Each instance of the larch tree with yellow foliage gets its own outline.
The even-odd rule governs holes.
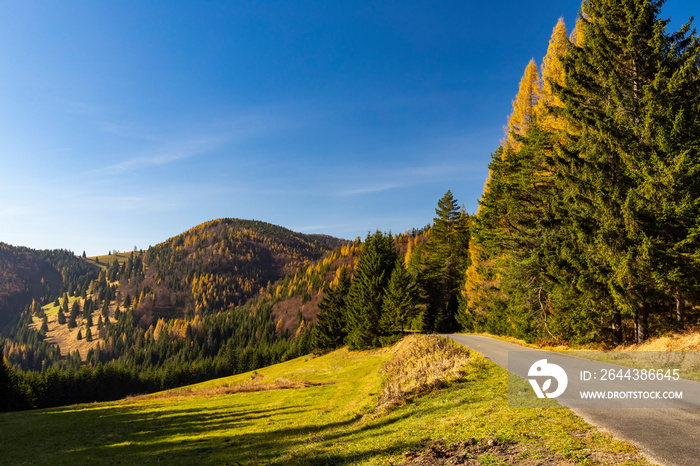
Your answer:
[[[541,84],[537,65],[532,58],[526,67],[523,77],[521,79],[518,92],[513,103],[513,111],[508,119],[507,134],[503,144],[516,150],[521,146],[516,136],[525,136],[528,130],[532,125],[535,119],[535,108],[541,96]]]
[[[565,54],[568,43],[566,27],[563,18],[559,18],[559,20],[553,31],[546,56],[544,58],[542,68],[542,84],[540,98],[536,103],[534,111],[538,124],[546,130],[556,132],[564,130],[566,120],[552,112],[553,107],[562,108],[563,104],[560,99],[553,91],[552,83],[556,83],[560,86],[564,86],[565,76],[563,66],[560,58]]]
[[[507,125],[504,129],[507,133],[494,157],[505,159],[515,158],[522,145],[520,139],[526,136],[537,117],[537,109],[540,104],[542,93],[542,87],[538,70],[535,60],[531,59],[525,69],[523,76],[520,81],[519,89],[513,102],[513,112],[509,115]],[[465,317],[465,313],[480,312],[481,304],[489,299],[490,293],[497,287],[498,279],[494,266],[494,259],[490,257],[488,249],[482,244],[478,235],[474,235],[469,242],[469,266],[466,271],[465,284],[461,291],[461,310],[456,317],[460,324],[465,327],[472,327],[474,316]],[[477,220],[482,212],[484,198],[488,195],[491,184],[499,182],[493,180],[494,174],[491,166],[476,216]],[[475,231],[479,231],[478,220],[475,225]]]
[[[556,249],[567,242],[559,227],[562,220],[554,215],[553,205],[557,202],[554,183],[557,162],[551,156],[557,141],[568,128],[554,110],[562,105],[552,88],[565,82],[560,59],[566,52],[568,42],[565,23],[560,19],[554,29],[547,54],[542,67],[543,79],[541,84],[534,60],[530,61],[521,80],[508,123],[508,134],[503,146],[497,150],[489,167],[489,177],[481,199],[470,246],[471,264],[466,273],[459,318],[461,324],[471,330],[505,333],[521,337],[553,338],[553,333],[587,333],[571,330],[571,321],[552,314],[553,303],[561,300],[564,293],[559,290],[554,294],[550,276],[560,275]]]

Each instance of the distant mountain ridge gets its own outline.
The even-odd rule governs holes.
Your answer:
[[[122,301],[128,299],[133,304],[135,317],[142,326],[153,325],[158,318],[192,317],[196,314],[222,311],[243,303],[283,277],[306,263],[314,262],[330,251],[347,241],[325,235],[304,234],[262,221],[223,218],[203,223],[148,249],[142,257],[122,264],[109,264],[107,276],[110,282],[118,281]]]
[[[7,333],[8,328],[16,323],[22,310],[34,301],[42,304],[58,296],[67,289],[86,285],[91,280],[97,277],[98,269],[67,250],[36,250],[24,247],[0,243],[0,333]]]
[[[110,282],[118,282],[121,304],[128,294],[139,323],[148,326],[160,317],[179,317],[197,312],[221,311],[242,303],[254,296],[262,289],[305,264],[313,262],[347,241],[322,234],[302,234],[283,227],[260,221],[231,218],[222,218],[203,223],[150,248],[142,254],[136,254],[121,264],[107,263],[106,275]],[[94,280],[98,279],[98,267],[66,250],[40,250],[0,243],[0,329],[6,333],[17,322],[22,311],[34,301],[43,305],[66,292],[81,292]]]

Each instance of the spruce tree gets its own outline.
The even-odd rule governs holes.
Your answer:
[[[48,318],[45,314],[44,317],[42,319],[42,324],[40,330],[41,334],[44,335],[45,337],[49,330],[48,325]]]
[[[688,148],[697,145],[697,89],[698,50],[697,39],[688,35],[689,26],[674,34],[666,33],[667,21],[660,18],[662,0],[586,0],[582,7],[584,14],[578,19],[585,33],[577,46],[570,45],[562,61],[566,75],[565,86],[552,85],[564,104],[562,115],[582,128],[580,134],[571,134],[561,151],[560,187],[568,195],[567,210],[579,248],[589,258],[582,264],[581,274],[590,277],[590,286],[606,291],[596,306],[606,307],[616,342],[621,336],[619,325],[621,315],[634,316],[637,342],[647,338],[649,314],[667,309],[681,295],[696,287],[697,265],[686,253],[694,250],[697,213],[697,162],[689,155]]]
[[[460,290],[464,280],[464,273],[469,264],[469,257],[470,217],[458,207],[458,203],[449,189],[438,202],[434,224],[430,230],[425,246],[423,259],[418,277],[418,284],[422,292],[426,308],[423,315],[422,326],[423,331],[436,331],[445,332],[457,330],[456,315],[458,311]]]
[[[351,350],[365,349],[380,346],[380,324],[384,292],[398,257],[398,251],[394,245],[392,237],[377,230],[372,236],[368,234],[357,262],[346,302],[347,308],[347,336],[346,340]]]
[[[57,321],[59,325],[64,325],[66,322],[66,318],[62,308],[59,308],[57,315]]]
[[[17,382],[17,378],[14,372],[9,366],[4,356],[4,349],[2,345],[0,345],[0,395],[0,411],[5,411],[22,408],[20,392]]]
[[[409,323],[417,316],[418,312],[418,305],[417,305],[418,293],[414,278],[406,269],[403,260],[399,259],[396,264],[386,288],[383,301],[382,315],[380,325],[383,333],[390,334],[404,331]]]
[[[351,282],[348,267],[341,267],[338,272],[337,279],[337,284],[332,288],[328,287],[325,291],[325,295],[318,306],[320,311],[318,315],[318,320],[312,332],[312,345],[316,350],[325,351],[334,349],[343,345],[344,340],[347,335],[346,326],[346,299],[350,288]]]

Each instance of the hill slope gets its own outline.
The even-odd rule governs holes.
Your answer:
[[[10,327],[16,324],[23,309],[35,301],[40,305],[56,298],[64,291],[86,285],[91,279],[96,278],[98,269],[68,251],[62,250],[35,250],[24,247],[16,247],[0,242],[0,333],[6,334]]]
[[[82,360],[93,366],[115,361],[122,368],[139,371],[159,371],[153,386],[166,388],[179,384],[248,370],[293,357],[306,351],[305,343],[294,343],[298,321],[286,332],[276,326],[270,310],[277,297],[273,298],[276,282],[287,274],[293,277],[301,270],[314,268],[319,261],[328,264],[328,259],[342,249],[343,240],[321,235],[305,235],[263,222],[234,219],[219,219],[198,226],[145,251],[107,256],[91,261],[92,267],[101,271],[77,295],[65,296],[58,302],[44,306],[42,317],[23,321],[24,328],[15,333],[16,337],[4,347],[6,355],[14,367],[39,369],[54,365],[79,369]],[[60,346],[60,353],[51,350],[51,344]],[[173,381],[173,371],[183,374]]]
[[[221,311],[243,303],[270,285],[305,263],[315,261],[334,248],[342,244],[343,240],[321,235],[306,235],[263,222],[237,219],[219,219],[199,225],[146,251],[143,257],[109,265],[107,277],[109,281],[118,281],[122,300],[128,295],[134,306],[134,317],[144,326],[154,324],[158,318],[192,317],[196,314],[204,314]]]

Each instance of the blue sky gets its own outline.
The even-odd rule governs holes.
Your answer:
[[[154,245],[204,221],[226,216],[262,220],[306,233],[323,233],[351,239],[377,229],[399,232],[431,223],[438,200],[449,188],[470,213],[476,211],[491,154],[498,145],[523,70],[532,56],[541,63],[552,29],[561,15],[571,29],[581,2],[577,0],[483,1],[216,2],[150,1],[21,1],[0,1],[0,241],[36,248],[65,248],[91,255]],[[671,1],[663,10],[676,27],[694,14],[693,2]]]

